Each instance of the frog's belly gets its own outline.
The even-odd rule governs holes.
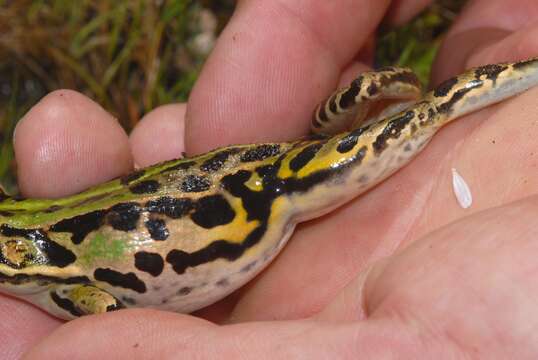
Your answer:
[[[270,227],[257,245],[249,249],[235,260],[218,259],[195,267],[187,268],[184,273],[178,274],[168,265],[161,275],[153,278],[149,277],[144,278],[147,288],[147,292],[143,294],[131,294],[119,293],[112,289],[108,290],[128,307],[148,307],[184,313],[188,313],[209,305],[223,298],[242,286],[254,277],[267,266],[282,249],[292,234],[295,227],[295,223],[288,223],[278,227],[274,226]]]

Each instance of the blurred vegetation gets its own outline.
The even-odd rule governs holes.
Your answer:
[[[439,0],[433,2],[430,7],[408,24],[395,29],[381,29],[378,35],[375,62],[377,66],[394,65],[411,67],[416,72],[423,84],[427,84],[429,79],[431,65],[434,59],[444,34],[467,0]]]
[[[95,0],[0,0],[0,128],[2,135],[0,149],[0,179],[13,170],[11,135],[17,120],[46,93],[59,88],[70,88],[83,92],[117,117],[126,130],[131,130],[144,113],[161,104],[185,100],[216,37],[233,12],[234,0]],[[381,30],[376,55],[376,64],[397,64],[413,67],[425,82],[428,77],[428,70],[442,35],[465,0],[439,0],[409,24],[393,31]]]

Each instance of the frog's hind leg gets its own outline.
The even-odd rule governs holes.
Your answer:
[[[331,135],[372,123],[401,111],[421,97],[422,91],[419,79],[409,68],[387,67],[375,71],[366,72],[357,77],[348,87],[338,90],[317,106],[311,122],[311,130],[313,134]]]
[[[76,285],[71,287],[65,286],[66,287],[58,286],[50,292],[50,298],[56,308],[55,315],[65,319],[70,319],[85,315],[98,314],[118,310],[124,308],[124,305],[116,298],[107,292],[97,287],[90,285]]]

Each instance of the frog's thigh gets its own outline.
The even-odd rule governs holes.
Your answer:
[[[62,289],[58,289],[51,294],[52,299],[58,307],[68,312],[71,316],[76,317],[84,315],[97,314],[118,310],[124,308],[124,305],[116,298],[107,292],[97,287],[89,285],[76,285],[78,286]]]
[[[330,135],[357,128],[371,122],[367,120],[370,115],[369,111],[377,114],[382,113],[383,117],[393,114],[397,111],[401,110],[402,106],[391,106],[400,102],[405,102],[405,106],[409,106],[409,102],[413,102],[421,97],[422,91],[419,79],[410,69],[394,67],[389,67],[374,71],[362,73],[348,87],[338,90],[317,106],[311,124],[311,131],[315,134],[321,134]],[[388,110],[382,110],[388,106]]]

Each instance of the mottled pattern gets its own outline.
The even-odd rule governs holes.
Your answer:
[[[146,209],[151,213],[163,214],[173,219],[177,219],[187,214],[194,208],[193,201],[187,198],[175,198],[168,196],[164,196],[157,199],[149,200],[145,205]]]
[[[225,259],[231,261],[235,260],[241,256],[244,252],[244,251],[258,243],[266,230],[265,226],[260,226],[254,230],[246,237],[245,241],[239,244],[229,242],[225,240],[218,240],[213,242],[208,246],[200,250],[190,253],[179,250],[171,250],[166,257],[166,261],[171,264],[174,270],[178,274],[183,274],[188,267],[194,267],[211,262],[217,259]]]
[[[138,170],[131,173],[120,178],[120,183],[124,185],[128,185],[133,182],[145,175],[145,170],[141,169],[143,170]]]
[[[51,226],[49,230],[53,232],[71,232],[71,239],[74,244],[80,244],[90,232],[97,230],[103,224],[106,211],[102,210],[98,210],[62,220]]]
[[[128,231],[135,230],[137,226],[140,215],[141,209],[138,203],[132,202],[122,203],[113,206],[110,210],[107,215],[107,221],[111,227],[117,230],[124,231]]]
[[[207,177],[196,175],[187,175],[183,180],[181,184],[181,190],[184,192],[200,192],[207,191],[211,185],[211,181]]]
[[[75,317],[81,316],[84,315],[81,311],[77,309],[74,303],[69,299],[60,297],[57,293],[53,291],[50,294],[52,301],[60,308],[65,310],[69,313]]]
[[[368,72],[361,75],[351,82],[350,86],[334,93],[317,107],[311,122],[311,132],[316,133],[325,133],[334,134],[350,127],[349,126],[366,122],[369,108],[372,103],[388,98],[417,99],[421,93],[420,82],[415,74],[409,69],[390,67],[385,67],[373,72]],[[355,122],[350,121],[355,117]]]
[[[438,110],[440,113],[449,114],[457,102],[464,98],[465,94],[466,94],[475,89],[483,86],[483,81],[479,80],[473,80],[475,81],[468,82],[467,86],[459,89],[453,93],[451,97],[446,101],[442,103],[438,106]]]
[[[154,193],[158,191],[160,186],[159,182],[156,180],[147,180],[136,184],[130,187],[130,191],[135,194],[149,194]]]
[[[457,77],[453,77],[443,82],[435,89],[433,93],[435,97],[442,97],[447,96],[448,93],[457,85],[459,81]]]
[[[415,117],[415,112],[411,111],[407,111],[406,113],[402,114],[391,119],[376,138],[372,145],[374,149],[374,152],[378,155],[383,151],[389,147],[388,142],[391,139],[399,139],[402,129],[408,125]]]
[[[359,75],[349,86],[333,93],[316,108],[311,124],[312,136],[291,142],[230,146],[191,158],[167,161],[132,173],[79,194],[56,200],[26,200],[0,196],[0,287],[3,291],[25,297],[58,317],[69,319],[87,314],[96,314],[131,307],[151,307],[186,312],[195,310],[217,301],[245,283],[265,267],[283,246],[297,222],[315,217],[352,199],[384,179],[411,160],[442,126],[458,117],[523,91],[538,84],[538,60],[532,59],[513,64],[484,65],[452,78],[423,96],[416,76],[407,69],[388,67]],[[371,113],[385,99],[409,101],[413,104]]]
[[[268,158],[278,155],[280,151],[280,144],[262,144],[251,149],[247,149],[241,156],[241,161],[244,162],[262,161]]]
[[[296,172],[308,164],[308,162],[312,160],[324,144],[318,143],[313,144],[309,145],[301,150],[296,156],[292,158],[289,164],[290,169]]]
[[[93,274],[96,280],[105,282],[111,285],[133,290],[139,293],[143,293],[146,292],[146,286],[144,282],[139,279],[135,273],[131,272],[125,274],[111,269],[105,268],[97,268]]]
[[[367,128],[359,128],[352,131],[340,140],[336,149],[339,153],[346,153],[352,150],[357,144],[360,136],[365,132]]]
[[[191,216],[192,220],[198,225],[204,228],[209,229],[221,225],[230,223],[235,218],[235,212],[228,202],[220,195],[214,195],[201,198],[197,201],[195,209]]]
[[[167,229],[165,220],[161,219],[150,219],[145,222],[145,225],[152,239],[158,241],[166,240],[168,238],[169,234],[169,230]]]
[[[485,75],[487,79],[495,81],[499,75],[501,73],[509,68],[507,65],[490,64],[492,65],[487,65],[480,67],[478,67],[475,71],[475,75],[477,79],[479,79],[483,76]]]
[[[153,253],[142,251],[135,253],[135,267],[139,270],[150,274],[155,277],[160,275],[164,268],[164,261],[161,255]]]

